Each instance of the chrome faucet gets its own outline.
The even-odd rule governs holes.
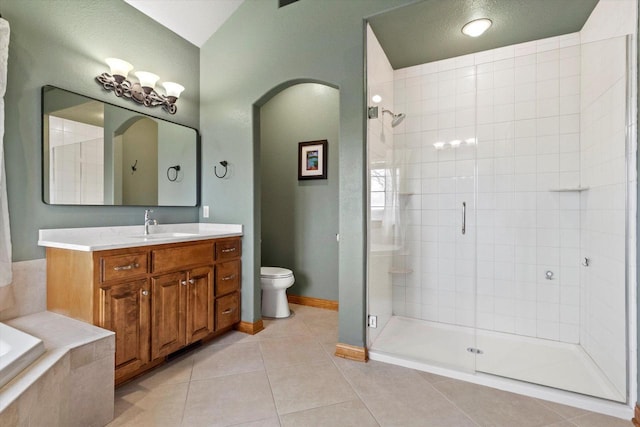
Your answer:
[[[146,209],[145,211],[144,228],[144,235],[149,235],[149,225],[158,225],[158,223],[156,219],[154,219],[150,218],[150,213],[154,212],[150,209]]]

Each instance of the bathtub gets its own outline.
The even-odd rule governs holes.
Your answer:
[[[41,340],[0,322],[0,388],[6,384],[45,352],[44,344]]]

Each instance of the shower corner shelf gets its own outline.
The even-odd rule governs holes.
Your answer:
[[[408,192],[399,192],[401,193],[397,193],[401,196],[411,196],[416,195],[416,193]]]
[[[570,187],[552,188],[548,190],[551,192],[580,192],[589,190],[589,187],[584,187],[578,186],[576,187]]]
[[[397,275],[409,274],[413,273],[413,270],[411,269],[390,269],[389,272],[389,274],[399,274]]]

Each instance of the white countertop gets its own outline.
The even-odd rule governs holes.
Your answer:
[[[132,226],[100,227],[53,229],[43,229],[39,230],[38,246],[85,251],[93,251],[155,245],[170,243],[203,240],[217,238],[239,236],[243,236],[243,228],[241,224],[189,223],[182,224],[163,224],[155,226],[149,226],[149,235],[144,237],[144,225]]]

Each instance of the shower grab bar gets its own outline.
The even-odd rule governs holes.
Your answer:
[[[466,233],[466,202],[462,202],[462,227],[461,231],[463,235]]]

